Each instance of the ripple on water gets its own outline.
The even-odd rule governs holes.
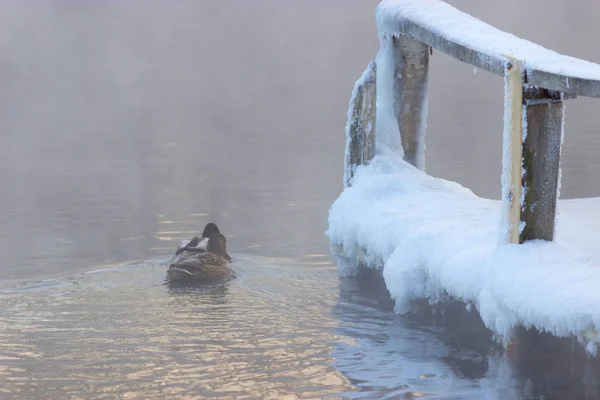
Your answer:
[[[513,373],[503,360],[492,355],[488,332],[470,329],[468,320],[453,320],[438,324],[425,319],[401,317],[393,313],[393,306],[383,285],[368,280],[338,279],[333,264],[328,268],[314,267],[315,256],[306,257],[306,262],[234,255],[234,265],[238,278],[226,283],[191,287],[165,286],[166,259],[97,269],[71,278],[44,282],[0,291],[0,398],[183,398],[315,398],[334,397],[370,399],[429,397],[450,399],[517,398]],[[448,312],[433,313],[434,319],[452,315]]]
[[[236,257],[237,279],[225,284],[191,288],[174,288],[164,285],[165,267],[163,261],[99,269],[66,281],[45,282],[0,292],[0,301],[6,305],[0,312],[0,383],[3,399],[10,394],[16,398],[47,397],[80,397],[111,398],[143,397],[178,398],[184,394],[208,398],[213,397],[281,398],[286,395],[317,397],[353,390],[348,380],[333,367],[332,349],[337,336],[333,332],[336,322],[330,311],[336,300],[336,276],[331,271],[323,273],[282,260],[240,257]]]
[[[40,291],[44,290],[60,288],[64,288],[72,285],[72,282],[57,280],[46,280],[39,283],[21,286],[0,291],[0,293],[8,293],[31,292]]]

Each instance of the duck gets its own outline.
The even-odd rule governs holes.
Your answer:
[[[184,253],[200,253],[205,252],[209,238],[216,233],[220,233],[219,229],[215,223],[210,222],[205,225],[202,235],[202,237],[194,236],[192,238],[182,241],[178,247],[174,255],[171,260],[171,264],[175,262],[183,256],[180,256]],[[223,258],[230,262],[231,258],[229,254],[226,251]],[[184,254],[183,258],[187,255]]]
[[[225,258],[226,253],[226,238],[220,232],[214,232],[208,239],[205,252],[184,252],[175,262],[171,264],[167,273],[168,282],[197,281],[208,281],[218,279],[229,279],[234,277],[234,272],[229,266]]]

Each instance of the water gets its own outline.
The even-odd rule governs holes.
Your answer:
[[[27,2],[3,0],[0,11],[0,217],[0,398],[211,398],[321,398],[325,395],[368,398],[412,398],[426,395],[444,398],[597,398],[597,365],[576,360],[568,342],[523,336],[519,355],[507,360],[475,317],[457,308],[436,309],[421,306],[413,318],[394,315],[381,283],[338,280],[323,232],[327,229],[327,210],[341,190],[346,107],[353,83],[378,50],[373,14],[377,1],[202,1],[66,1]],[[435,52],[432,61],[426,167],[432,174],[461,182],[482,195],[498,198],[502,117],[502,80]],[[595,23],[600,7],[588,2],[508,1],[498,5],[466,0],[450,2],[504,29],[571,55],[600,62],[595,41],[600,29]],[[182,238],[198,233],[208,219],[216,222],[226,234],[240,277],[226,286],[181,291],[163,285],[166,260]],[[597,100],[579,99],[567,103],[567,135],[563,152],[563,197],[598,196]]]
[[[198,288],[170,288],[158,283],[164,279],[164,265],[149,263],[95,271],[45,289],[33,288],[27,293],[3,293],[2,298],[9,311],[2,313],[2,322],[6,328],[1,342],[4,368],[1,372],[3,396],[60,398],[65,395],[100,398],[178,398],[185,394],[205,397],[253,395],[257,398],[279,398],[283,394],[302,393],[318,395],[344,390],[348,381],[331,366],[330,341],[336,337],[330,328],[335,324],[328,312],[335,303],[336,289],[332,272],[290,268],[285,261],[240,257],[235,265],[241,277],[232,284]],[[301,293],[309,291],[310,301]]]

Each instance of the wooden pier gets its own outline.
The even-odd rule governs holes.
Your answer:
[[[390,83],[393,94],[393,106],[400,133],[404,160],[419,169],[424,170],[424,156],[430,57],[434,49],[475,67],[505,77],[505,112],[503,149],[502,204],[507,243],[521,243],[534,239],[553,240],[560,173],[560,158],[564,126],[564,101],[579,96],[600,97],[600,65],[562,55],[497,29],[438,0],[385,0],[378,6],[377,17],[382,49],[394,61],[393,80],[386,76],[385,81]],[[349,140],[346,160],[346,186],[352,185],[352,176],[357,165],[366,164],[377,152],[377,95],[378,66],[377,59],[369,65],[357,86],[348,123]],[[470,31],[478,34],[464,34]]]

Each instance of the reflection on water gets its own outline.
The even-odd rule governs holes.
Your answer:
[[[326,255],[307,257],[302,261],[234,255],[239,278],[224,284],[173,289],[165,284],[165,260],[99,269],[67,279],[5,289],[0,294],[0,397],[4,399],[85,398],[310,398],[413,399],[422,396],[445,399],[493,399],[548,398],[593,399],[599,392],[599,363],[587,361],[584,354],[571,342],[520,331],[518,342],[506,356],[476,315],[456,302],[434,307],[416,302],[409,316],[396,316],[386,290],[376,278],[337,280],[335,268]],[[316,258],[323,268],[311,266]]]
[[[105,398],[178,398],[182,395],[212,397],[281,398],[285,395],[319,396],[352,389],[347,379],[331,365],[336,322],[329,312],[335,301],[335,272],[332,267],[317,271],[278,260],[276,264],[269,260],[237,256],[235,266],[240,276],[228,284],[182,289],[170,288],[163,284],[166,267],[157,262],[106,270],[82,275],[54,288],[33,287],[28,291],[4,291],[0,296],[2,304],[0,332],[0,387],[4,398],[63,398],[67,396]]]
[[[597,399],[600,394],[600,358],[591,358],[574,338],[557,338],[550,335],[520,328],[515,331],[515,339],[506,351],[494,340],[476,312],[466,310],[464,304],[456,301],[448,301],[441,305],[432,306],[423,301],[415,302],[409,314],[401,317],[392,313],[393,306],[381,277],[366,270],[360,280],[343,278],[340,283],[340,296],[334,312],[342,323],[336,332],[355,338],[353,346],[341,344],[334,352],[336,365],[359,391],[350,397],[357,398],[414,398],[423,393],[439,398],[454,399]]]
[[[353,345],[341,344],[333,353],[336,357],[336,365],[361,392],[348,397],[373,399],[380,398],[416,398],[424,395],[450,399],[517,399],[517,389],[506,374],[510,369],[502,359],[498,348],[491,342],[489,332],[482,325],[476,315],[465,312],[464,307],[458,312],[458,303],[441,307],[430,307],[425,304],[415,304],[412,316],[402,317],[393,313],[393,307],[382,280],[369,273],[359,280],[343,278],[340,282],[340,296],[334,312],[342,323],[336,332],[354,338]]]

